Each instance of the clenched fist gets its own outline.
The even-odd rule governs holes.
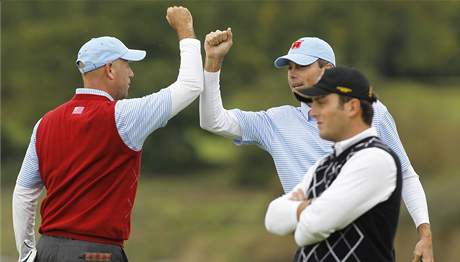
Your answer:
[[[209,72],[215,72],[220,70],[223,60],[223,59],[230,49],[233,43],[233,37],[232,32],[230,27],[226,30],[222,31],[218,30],[207,34],[205,39],[204,48],[206,53],[205,70]]]
[[[172,28],[176,30],[179,40],[186,38],[195,38],[193,26],[193,20],[192,16],[190,12],[187,8],[181,6],[177,7],[178,6],[174,6],[168,8],[166,12],[166,19]]]
[[[227,54],[231,47],[233,43],[232,38],[232,32],[230,27],[226,30],[222,31],[218,30],[210,33],[206,35],[204,46],[206,52],[206,56],[210,58],[223,58]]]

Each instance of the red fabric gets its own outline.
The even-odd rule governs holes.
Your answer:
[[[47,190],[47,195],[41,206],[42,222],[39,233],[101,243],[114,244],[122,246],[124,240],[128,239],[130,231],[130,218],[135,197],[140,169],[141,152],[133,151],[126,146],[119,135],[116,127],[114,113],[115,101],[111,101],[105,97],[94,95],[78,94],[68,102],[47,113],[42,119],[37,130],[36,145],[41,178]]]

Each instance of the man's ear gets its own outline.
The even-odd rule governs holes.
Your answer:
[[[344,108],[346,112],[349,116],[353,117],[360,114],[360,112],[361,108],[359,99],[352,99],[345,103],[345,107]]]
[[[334,67],[331,63],[327,63],[325,66],[326,70],[332,69]]]
[[[104,68],[106,74],[109,79],[112,80],[115,78],[113,67],[112,68],[112,63],[109,63],[105,65]]]

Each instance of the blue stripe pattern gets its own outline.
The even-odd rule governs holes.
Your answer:
[[[139,98],[119,100],[116,104],[115,109],[115,119],[117,128],[121,138],[128,147],[137,151],[141,150],[144,142],[148,135],[152,133],[153,131],[166,125],[168,120],[171,118],[172,106],[171,94],[169,89],[165,88],[156,93]],[[38,159],[35,146],[37,128],[41,120],[39,120],[34,128],[28,148],[17,179],[16,183],[24,187],[31,188],[44,187],[40,176]],[[105,96],[113,102],[113,98],[107,93],[100,90],[84,88],[76,89],[76,94],[88,94]]]
[[[258,146],[269,153],[274,161],[280,181],[285,192],[291,191],[297,184],[301,182],[308,169],[320,159],[332,152],[332,143],[319,137],[319,131],[315,119],[309,116],[310,107],[302,102],[301,107],[283,106],[270,109],[266,111],[252,112],[244,111],[237,109],[230,110],[237,118],[241,127],[242,138],[234,140],[237,145],[248,144],[254,144]],[[373,104],[374,112],[373,125],[376,129],[383,142],[390,146],[401,159],[403,175],[410,165],[409,160],[399,139],[394,121],[387,109],[380,101]]]
[[[141,98],[125,99],[117,102],[115,108],[115,118],[118,131],[126,145],[133,150],[140,151],[147,137],[155,130],[165,126],[170,118],[172,110],[171,93],[169,89],[163,89],[158,92]]]
[[[41,121],[41,118],[35,125],[33,131],[30,142],[27,149],[26,154],[19,173],[16,183],[24,187],[31,188],[38,188],[44,187],[39,173],[39,168],[38,159],[36,151],[36,132],[39,125]]]

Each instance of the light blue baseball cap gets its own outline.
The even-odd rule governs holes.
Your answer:
[[[84,44],[79,50],[76,62],[77,67],[82,74],[96,69],[116,60],[120,58],[129,61],[139,61],[145,58],[147,52],[143,50],[128,49],[118,38],[107,36],[102,36],[104,37],[93,38]]]
[[[314,63],[317,59],[322,59],[334,65],[335,67],[335,56],[333,50],[329,44],[325,41],[319,38],[315,37],[304,37],[299,39],[292,44],[288,54],[277,58],[274,62],[274,67],[279,68],[286,66],[291,62],[293,62],[299,65],[308,65]]]

